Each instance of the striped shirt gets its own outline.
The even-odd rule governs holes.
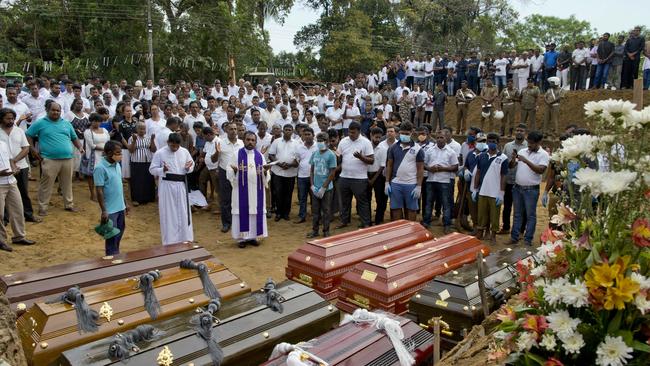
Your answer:
[[[152,153],[149,148],[151,139],[147,136],[141,137],[135,134],[130,137],[129,143],[133,143],[133,139],[135,139],[135,152],[131,154],[131,162],[140,163],[147,163],[151,162],[152,158]]]

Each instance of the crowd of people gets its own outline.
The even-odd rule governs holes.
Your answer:
[[[0,77],[0,194],[0,214],[5,222],[12,222],[13,244],[35,244],[25,237],[24,221],[40,222],[47,215],[55,182],[67,211],[76,212],[72,187],[74,179],[87,181],[90,200],[97,201],[101,211],[100,221],[118,228],[121,234],[106,240],[106,254],[117,254],[129,207],[158,201],[163,244],[193,240],[192,215],[204,211],[218,215],[222,233],[232,232],[240,247],[258,244],[257,239],[268,234],[266,219],[290,220],[295,188],[299,204],[295,223],[305,223],[311,210],[311,237],[331,235],[333,219],[338,218],[335,230],[351,225],[353,197],[362,228],[383,223],[388,209],[392,220],[403,218],[420,221],[425,226],[441,224],[445,233],[461,228],[495,243],[497,233],[508,234],[513,245],[522,238],[528,246],[533,242],[541,180],[549,165],[549,153],[540,145],[545,135],[562,136],[558,125],[560,101],[564,95],[564,60],[551,43],[545,53],[503,55],[502,59],[439,55],[388,62],[379,74],[359,74],[339,85],[328,84],[306,88],[265,80],[256,86],[243,80],[203,85],[199,82],[136,81],[132,87],[125,79],[114,83],[97,77],[80,84],[63,75],[57,78],[27,76],[24,83],[8,84]],[[616,73],[617,46],[611,48],[606,33],[596,47],[598,52],[571,56],[580,81],[584,74],[582,61],[595,66],[595,87],[612,86],[609,78]],[[630,87],[628,68],[644,53],[648,64],[648,50],[636,28],[624,45],[622,87]],[[38,210],[34,210],[28,191],[28,184],[35,167],[39,167]],[[445,123],[445,105],[453,94],[458,113],[455,131]],[[467,122],[468,105],[478,99],[482,106],[481,120],[472,125]],[[535,127],[537,100],[543,97],[546,106],[544,126]],[[11,250],[2,224],[0,249]],[[462,144],[455,140],[453,133],[465,136]],[[569,77],[577,90],[585,85]],[[123,182],[128,182],[128,197],[124,197]],[[520,118],[514,114],[517,104],[521,111]],[[600,52],[612,48],[606,57]],[[606,66],[611,60],[613,73]]]

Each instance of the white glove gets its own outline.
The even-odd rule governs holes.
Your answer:
[[[315,196],[318,192],[319,190],[314,184],[311,188],[312,191]]]
[[[504,195],[504,191],[500,191],[498,197],[496,197],[496,205],[497,207],[501,205],[503,203]]]
[[[543,207],[547,207],[548,203],[549,195],[548,197],[548,192],[544,192],[542,198],[542,205]]]
[[[316,197],[320,199],[322,199],[326,191],[325,187],[321,187],[315,194]]]
[[[385,184],[385,188],[384,192],[386,196],[390,196],[390,194],[392,191],[390,184],[390,182],[386,182]]]
[[[411,196],[415,199],[419,199],[421,196],[421,186],[416,186],[411,193]]]
[[[468,171],[470,170],[465,169],[464,172],[464,178],[466,182],[470,182],[472,177],[472,174]]]

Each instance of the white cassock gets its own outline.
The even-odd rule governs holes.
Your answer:
[[[153,176],[159,177],[159,183],[158,187],[160,226],[163,245],[193,241],[193,230],[190,209],[188,205],[188,194],[186,185],[184,181],[173,181],[168,179],[183,177],[194,169],[194,164],[191,156],[188,150],[182,147],[175,152],[171,151],[168,146],[164,146],[154,154],[149,170]],[[185,165],[187,161],[192,161],[192,166],[186,170]],[[168,166],[168,171],[164,173],[164,165]]]
[[[239,241],[254,240],[259,238],[268,236],[266,215],[265,194],[265,189],[268,183],[267,176],[262,166],[266,163],[263,155],[254,149],[250,150],[242,148],[233,154],[227,169],[227,178],[230,182],[232,186],[232,200],[231,211],[233,216],[231,229],[233,238]],[[247,207],[240,208],[240,191],[247,192],[246,196],[248,203]],[[240,163],[239,157],[242,150],[246,152],[247,162],[244,168]],[[257,165],[255,160],[256,154],[259,158]],[[233,166],[238,167],[237,172],[233,171]],[[246,176],[244,181],[243,173]],[[248,228],[245,227],[247,222]],[[248,217],[241,217],[245,215]]]

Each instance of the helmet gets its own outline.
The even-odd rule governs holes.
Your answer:
[[[481,114],[482,117],[485,118],[491,117],[490,116],[491,113],[490,112],[482,111]]]
[[[498,110],[498,111],[495,112],[494,117],[495,119],[499,120],[503,119],[504,115],[503,111]]]
[[[554,77],[550,77],[548,78],[548,82],[553,85],[556,86],[560,85],[560,78],[559,78],[555,76]]]

